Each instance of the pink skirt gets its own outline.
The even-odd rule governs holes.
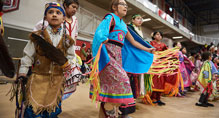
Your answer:
[[[100,73],[99,78],[100,76],[100,83],[101,91],[99,94],[99,101],[104,102],[117,103],[121,103],[126,104],[135,102],[134,101],[129,79],[126,72],[122,67],[122,66],[121,47],[114,44],[108,43],[107,42],[106,47],[110,60],[110,61],[106,66]],[[92,88],[91,86],[90,98],[92,98]]]

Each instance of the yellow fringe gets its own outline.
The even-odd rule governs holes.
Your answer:
[[[150,97],[149,93],[148,93],[144,96],[140,97],[142,100],[144,104],[149,104],[153,106],[156,106],[156,104],[154,104]]]
[[[165,51],[156,51],[154,55],[155,55],[154,58],[152,65],[148,72],[150,74],[159,75],[164,74],[171,75],[169,74],[174,74],[174,70],[178,68],[179,68],[179,64],[180,64],[178,57],[179,48],[178,47],[174,47],[176,48],[169,49]]]
[[[91,84],[93,87],[93,93],[92,98],[93,102],[96,102],[97,103],[99,99],[99,94],[101,91],[100,87],[99,72],[99,64],[98,66],[101,51],[102,47],[103,44],[101,44],[98,50],[98,52],[95,58],[95,60],[91,71],[89,80]]]

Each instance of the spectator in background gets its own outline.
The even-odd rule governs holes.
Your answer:
[[[191,56],[189,56],[189,60],[191,60],[194,65],[195,63],[195,59],[196,55],[197,55],[195,51],[191,51],[190,55],[191,53]]]
[[[217,49],[217,56],[219,56],[219,44],[218,42]]]
[[[206,52],[208,49],[208,45],[206,43],[202,49],[202,52]]]
[[[91,58],[92,60],[92,53],[90,48],[88,48],[86,54],[87,54],[86,61],[87,63]]]
[[[80,50],[80,56],[83,62],[87,61],[86,60],[87,54],[85,50],[86,49],[86,45],[87,44],[83,43]]]
[[[213,59],[217,57],[218,56],[217,53],[217,47],[214,46],[214,49],[212,49],[213,53],[212,51],[213,57]],[[213,61],[213,60],[212,59],[212,61]]]
[[[192,82],[192,86],[193,85],[195,85],[196,79],[198,75],[197,74],[196,70],[194,69],[190,74],[190,78]],[[194,50],[193,50],[190,52],[191,56],[189,56],[189,60],[195,65],[195,58],[197,55],[196,51]],[[193,88],[194,86],[191,87]]]
[[[197,73],[199,73],[202,65],[201,56],[199,53],[197,56],[196,54],[195,61],[195,69]]]
[[[85,50],[86,49],[86,45],[87,44],[83,43],[80,50],[80,55],[82,62],[81,70],[83,74],[86,70],[86,67],[85,69],[84,63],[85,63],[87,58],[87,54]]]
[[[215,50],[216,47],[214,45],[210,45],[209,48],[209,50],[212,56],[212,59],[215,59],[213,58],[217,57],[217,53],[216,55]],[[212,60],[212,61],[213,61],[213,60]]]
[[[199,91],[198,86],[196,84],[198,77],[199,74],[201,69],[202,63],[201,59],[201,55],[199,54],[198,53],[195,57],[195,61],[194,66],[195,64],[195,69],[193,71],[190,77],[192,81],[193,86],[195,91]]]
[[[218,70],[219,58],[217,57],[216,56],[213,60],[213,62],[217,70]]]
[[[217,52],[218,54],[218,48],[219,47],[215,46],[215,53],[218,57]]]

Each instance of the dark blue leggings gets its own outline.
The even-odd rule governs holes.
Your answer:
[[[56,106],[55,112],[48,113],[47,111],[41,112],[41,113],[37,115],[33,113],[32,106],[28,107],[25,109],[24,118],[58,118],[58,116],[62,111],[61,107],[61,103],[60,102],[57,108]]]

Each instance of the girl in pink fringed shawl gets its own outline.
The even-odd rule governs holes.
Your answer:
[[[197,88],[196,82],[198,78],[198,76],[200,72],[202,64],[201,57],[200,53],[199,55],[198,53],[195,57],[195,61],[194,65],[195,63],[195,68],[192,72],[190,76],[193,86],[194,90],[197,91],[198,91],[198,86]]]
[[[177,96],[180,97],[185,94],[183,92],[184,88],[184,83],[189,83],[185,81],[188,80],[189,80],[188,77],[188,73],[185,66],[184,61],[184,56],[182,52],[183,50],[185,54],[186,52],[185,47],[182,47],[181,43],[179,42],[175,42],[173,45],[173,47],[177,47],[176,46],[180,48],[179,55],[180,67],[179,65],[180,70],[183,80],[182,82],[180,79],[179,83],[180,81],[179,86],[179,92]]]
[[[185,89],[186,88],[190,88],[190,87],[192,84],[190,76],[191,73],[194,68],[194,64],[187,58],[185,54],[187,53],[185,52],[187,52],[185,47],[181,46],[183,47],[179,50],[182,52],[182,55],[179,55],[180,60],[181,64],[180,62],[180,68],[183,79]]]

